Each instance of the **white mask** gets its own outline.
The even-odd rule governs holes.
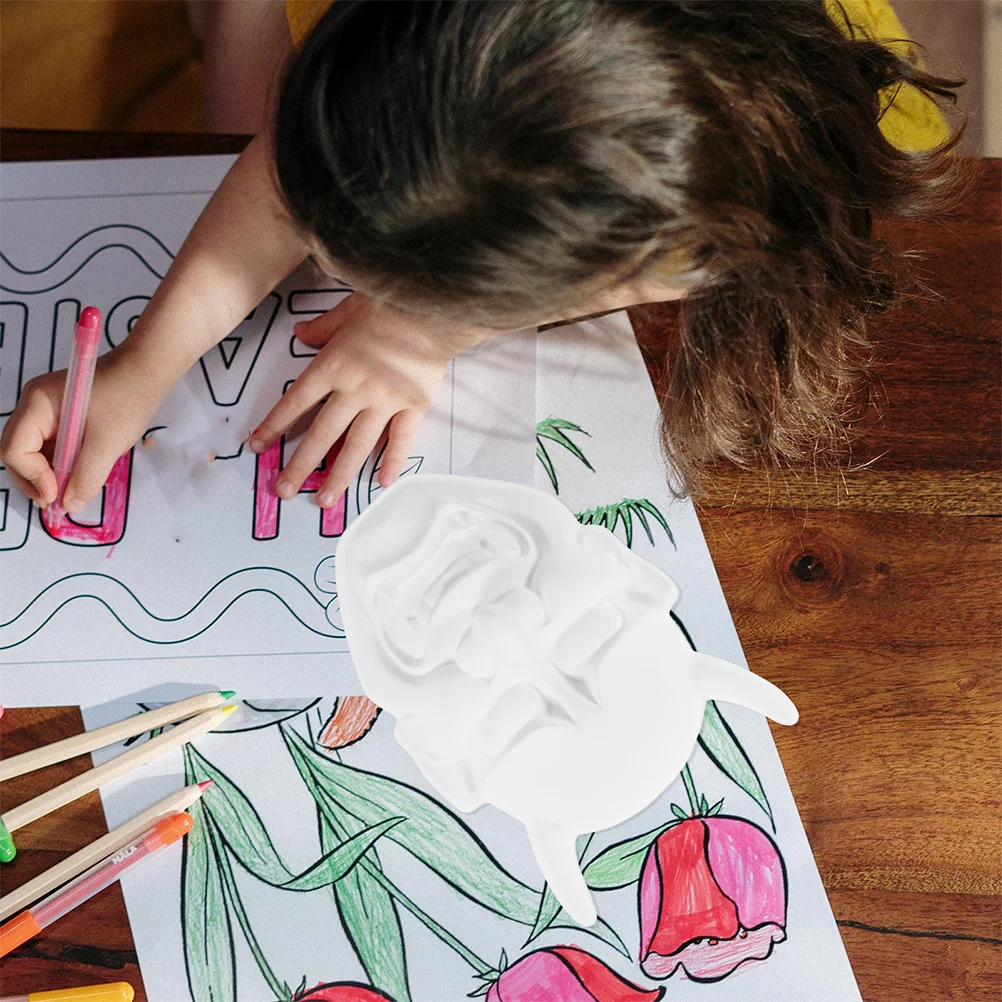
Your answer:
[[[692,650],[669,612],[680,594],[675,582],[599,526],[582,526],[558,499],[527,487],[468,477],[424,475],[400,481],[390,488],[349,527],[337,546],[336,568],[342,617],[356,671],[366,695],[397,718],[396,739],[415,760],[427,780],[462,812],[490,803],[523,822],[541,871],[564,909],[583,926],[593,924],[597,914],[574,853],[576,836],[619,824],[647,806],[674,780],[693,750],[708,699],[742,704],[787,725],[797,721],[797,709],[779,688],[742,668]]]

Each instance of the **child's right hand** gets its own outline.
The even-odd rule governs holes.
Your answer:
[[[98,360],[81,450],[66,488],[63,505],[71,514],[82,510],[101,490],[115,462],[142,436],[161,401],[159,394],[147,392],[150,385],[133,369],[113,352]],[[62,370],[38,376],[26,384],[0,438],[0,457],[15,485],[29,498],[45,508],[56,499],[57,485],[51,462],[59,421],[66,371]]]

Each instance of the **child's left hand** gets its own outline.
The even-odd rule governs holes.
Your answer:
[[[415,317],[380,304],[362,293],[353,293],[326,314],[295,326],[296,337],[308,345],[323,347],[252,434],[249,447],[260,454],[320,402],[327,397],[280,476],[275,490],[281,498],[294,498],[306,478],[322,462],[333,444],[347,431],[346,438],[317,496],[320,507],[333,507],[387,429],[387,446],[380,465],[379,482],[384,488],[397,479],[407,459],[410,446],[448,364],[457,353],[500,332],[489,329],[447,324]]]

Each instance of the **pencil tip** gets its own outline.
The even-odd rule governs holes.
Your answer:
[[[235,690],[222,690],[218,693],[224,701],[232,699],[235,694]]]
[[[214,784],[214,780],[208,779],[209,780],[202,781],[197,784],[201,792],[205,793],[204,792],[210,787]]]
[[[234,712],[238,707],[234,705],[224,707],[219,711],[224,715],[228,715]]]

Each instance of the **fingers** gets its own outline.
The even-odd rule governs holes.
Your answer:
[[[360,296],[353,294],[348,296],[329,311],[309,321],[300,321],[293,326],[296,338],[306,345],[313,347],[321,347],[329,341],[337,331],[357,310],[363,304]]]
[[[306,415],[330,390],[316,380],[310,365],[290,387],[251,435],[249,445],[253,452],[260,453],[265,451],[294,424]]]
[[[321,463],[334,443],[338,440],[358,413],[358,409],[335,396],[319,412],[281,474],[276,487],[276,493],[283,499],[293,498],[299,491],[304,481]]]
[[[8,420],[0,440],[0,456],[13,482],[28,498],[45,507],[55,501],[57,490],[55,474],[42,451],[47,441],[55,436],[57,429],[57,414],[50,394],[26,387],[15,410]]]
[[[104,440],[93,433],[88,437],[89,429],[85,431],[82,447],[64,491],[63,506],[68,513],[73,514],[81,512],[100,491],[106,482],[115,463],[130,446],[130,442],[120,443]]]
[[[318,504],[323,508],[333,507],[352,479],[362,466],[376,445],[386,425],[386,412],[362,411],[354,419],[343,444],[318,495]]]
[[[425,409],[413,408],[395,414],[389,426],[387,447],[381,461],[378,476],[381,487],[387,487],[399,477],[409,456],[410,448],[425,413]]]

